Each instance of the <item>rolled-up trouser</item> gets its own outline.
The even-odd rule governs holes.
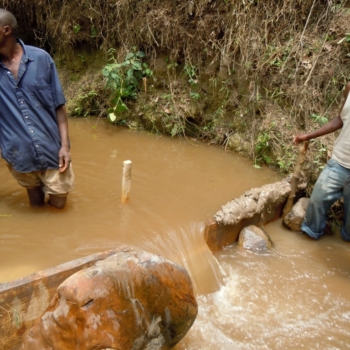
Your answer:
[[[324,230],[326,225],[327,213],[333,203],[342,197],[344,198],[344,215],[343,224],[341,230],[341,235],[343,239],[350,242],[350,169],[345,168],[333,159],[330,159],[320,175],[314,187],[306,213],[305,218],[301,226],[301,230],[314,239],[319,239],[324,234]]]
[[[12,175],[17,181],[20,185],[28,189],[32,189],[36,187],[41,187],[44,193],[59,196],[66,196],[69,192],[73,190],[74,182],[74,175],[72,165],[62,173],[55,169],[50,169],[38,171],[27,173],[23,173],[17,172],[9,163],[7,165]]]

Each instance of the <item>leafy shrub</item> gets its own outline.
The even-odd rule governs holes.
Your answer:
[[[124,62],[118,63],[114,57],[115,49],[110,49],[108,52],[110,63],[105,66],[102,71],[102,75],[104,76],[106,83],[106,87],[112,91],[113,98],[112,99],[112,107],[108,111],[108,118],[111,122],[115,122],[117,119],[117,114],[124,112],[128,110],[126,103],[127,99],[137,99],[138,89],[140,82],[144,77],[150,77],[154,74],[149,68],[147,64],[142,62],[142,58],[146,55],[141,51],[136,51],[135,47],[133,51],[128,53],[125,58]]]

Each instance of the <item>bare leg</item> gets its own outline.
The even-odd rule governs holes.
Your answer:
[[[65,207],[67,200],[67,196],[61,196],[57,195],[49,194],[49,199],[48,204],[58,209],[62,209]]]
[[[45,202],[44,201],[45,195],[41,187],[34,187],[36,188],[28,189],[27,188],[27,193],[29,198],[30,204],[31,206],[35,207],[39,207],[44,206]]]

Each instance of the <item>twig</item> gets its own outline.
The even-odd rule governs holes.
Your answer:
[[[158,48],[159,46],[159,44],[156,39],[152,31],[151,32],[151,28],[150,28],[148,20],[147,21],[147,26],[151,35],[157,46]]]

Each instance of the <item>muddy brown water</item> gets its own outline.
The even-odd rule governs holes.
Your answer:
[[[10,176],[4,162],[0,162],[0,283],[4,282],[90,254],[123,245],[129,245],[161,255],[184,266],[191,275],[197,295],[199,313],[195,323],[185,338],[176,346],[177,350],[204,349],[350,349],[350,244],[342,241],[338,234],[313,241],[302,235],[284,230],[279,220],[265,227],[275,244],[273,252],[261,255],[240,251],[234,245],[213,255],[206,246],[203,236],[204,222],[220,209],[221,205],[240,195],[246,190],[280,180],[280,176],[268,169],[255,169],[250,162],[232,153],[192,140],[179,140],[115,127],[101,120],[97,125],[95,119],[70,119],[73,165],[76,176],[76,185],[65,209],[60,212],[49,207],[37,209],[29,207],[25,192]],[[120,204],[122,167],[123,160],[133,161],[131,197],[127,204]]]

